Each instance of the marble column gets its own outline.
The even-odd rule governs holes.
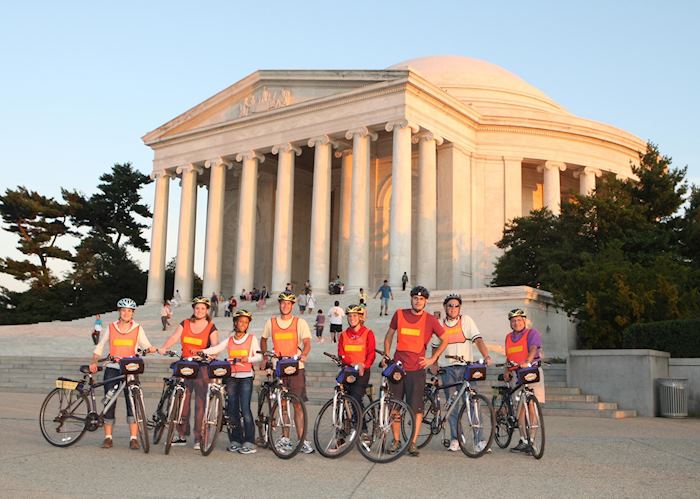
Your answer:
[[[360,288],[369,289],[369,236],[370,206],[370,140],[377,140],[377,134],[369,131],[367,127],[361,127],[350,130],[346,133],[346,139],[353,140],[351,201],[350,206],[351,211],[350,218],[349,264],[350,268],[347,277],[347,290],[354,291]]]
[[[602,175],[602,171],[596,168],[590,167],[584,167],[583,169],[578,171],[574,172],[574,176],[578,176],[580,184],[580,194],[586,196],[590,196],[596,188],[596,177],[600,177]]]
[[[341,159],[341,169],[339,209],[338,254],[337,272],[341,279],[346,282],[349,274],[349,268],[348,264],[349,258],[350,224],[352,193],[352,176],[353,160],[352,147],[347,149],[336,151],[335,156]]]
[[[504,222],[507,222],[517,217],[522,217],[522,158],[516,157],[503,157],[504,173]]]
[[[176,172],[181,174],[182,181],[179,224],[174,289],[179,292],[182,302],[191,302],[193,290],[194,252],[196,221],[197,187],[197,176],[202,172],[201,167],[191,164],[184,167],[178,167]]]
[[[314,163],[310,245],[309,262],[309,276],[314,294],[327,293],[330,268],[330,229],[331,207],[330,199],[331,189],[331,161],[332,147],[328,135],[319,136],[308,140],[308,147],[315,147]]]
[[[272,292],[278,292],[284,290],[287,282],[291,280],[294,190],[294,155],[300,156],[301,148],[289,143],[275,145],[272,149],[272,153],[278,155],[277,187],[276,195],[272,271]]]
[[[437,155],[436,146],[443,144],[443,139],[430,132],[425,132],[413,137],[413,142],[418,144],[418,171],[417,246],[415,283],[420,284],[430,289],[435,289],[437,285],[437,268],[436,264],[437,254],[437,178],[436,169]]]
[[[417,127],[406,120],[400,120],[387,123],[385,127],[386,131],[393,132],[392,165],[392,186],[390,210],[389,284],[397,288],[401,285],[401,279],[404,272],[411,276],[411,231],[412,211],[411,133],[419,131]]]
[[[221,290],[221,282],[223,250],[223,230],[224,202],[226,179],[226,171],[232,167],[231,163],[226,161],[222,158],[205,162],[205,167],[210,169],[210,176],[208,192],[207,228],[205,237],[203,283],[203,296],[210,297],[214,291],[218,294]]]
[[[561,208],[560,176],[560,172],[566,170],[566,164],[562,162],[552,161],[546,161],[543,165],[538,166],[537,170],[544,173],[543,188],[544,207],[549,208],[554,215],[559,215]]]
[[[236,155],[236,161],[242,163],[239,200],[238,221],[237,258],[235,263],[233,295],[238,295],[242,289],[252,290],[254,282],[256,223],[257,197],[258,165],[264,161],[265,157],[252,150]]]
[[[169,193],[170,180],[172,173],[164,170],[151,175],[155,180],[155,194],[150,251],[150,258],[146,304],[162,304],[164,299],[167,232]]]

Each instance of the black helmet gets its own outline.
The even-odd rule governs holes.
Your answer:
[[[410,297],[417,296],[421,296],[427,299],[428,299],[430,295],[429,291],[423,286],[419,285],[413,288],[410,292]]]
[[[458,294],[449,294],[444,298],[443,305],[445,305],[451,300],[457,300],[461,306],[462,304],[462,299],[460,295]]]

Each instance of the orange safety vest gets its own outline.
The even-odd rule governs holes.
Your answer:
[[[117,360],[126,357],[135,356],[139,329],[138,324],[134,323],[130,331],[126,333],[122,333],[116,328],[115,323],[110,323],[109,328],[109,354]]]
[[[298,319],[296,316],[292,318],[291,324],[286,328],[281,328],[277,322],[277,318],[273,316],[271,319],[271,332],[273,343],[273,347],[277,356],[294,357],[297,353],[299,341],[298,340]]]
[[[405,318],[406,311],[402,310],[397,314],[397,330],[398,334],[397,345],[397,351],[402,351],[423,354],[425,351],[425,344],[423,334],[427,317],[427,312],[422,313],[419,320],[416,324],[409,323]]]
[[[513,333],[511,332],[507,334],[505,343],[506,351],[506,360],[521,364],[526,363],[528,356],[528,347],[527,340],[531,329],[527,329],[520,339],[516,343],[512,339]],[[514,367],[509,370],[515,369]]]
[[[463,343],[467,340],[463,333],[462,322],[462,317],[460,316],[455,326],[449,327],[444,323],[445,331],[441,339],[447,340],[447,344]]]
[[[351,337],[349,333],[350,327],[342,333],[344,349],[345,354],[343,358],[343,364],[353,366],[358,365],[364,365],[366,360],[366,345],[368,333],[369,330],[366,327],[362,326],[358,335]]]
[[[195,356],[197,352],[209,347],[209,336],[213,325],[210,321],[201,332],[196,334],[192,331],[190,320],[186,320],[185,319],[181,336],[182,357],[191,357]]]
[[[233,336],[229,337],[228,346],[228,357],[230,360],[237,359],[239,360],[234,364],[232,362],[232,373],[239,373],[252,372],[253,368],[251,363],[248,361],[250,354],[252,344],[253,336],[249,333],[247,338],[243,343],[239,344],[234,343],[234,339]]]

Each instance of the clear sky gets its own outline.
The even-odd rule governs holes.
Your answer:
[[[139,137],[258,69],[381,69],[404,60],[427,55],[457,54],[486,60],[506,68],[538,88],[576,115],[611,124],[658,143],[663,152],[672,156],[676,166],[689,165],[689,178],[700,185],[700,28],[700,1],[499,1],[304,1],[226,2],[200,1],[40,2],[6,2],[0,10],[0,191],[22,185],[47,195],[60,196],[60,187],[76,188],[91,195],[101,175],[114,163],[129,161],[146,174],[151,170],[152,154]],[[17,257],[15,236],[0,231],[0,255]],[[178,215],[170,216],[168,258],[174,255]],[[171,188],[171,210],[178,205],[179,188]],[[198,246],[195,268],[201,273],[203,250]],[[19,289],[7,276],[0,275],[0,284]],[[153,188],[142,191],[147,202],[153,204]],[[139,255],[143,268],[148,267],[145,255]]]

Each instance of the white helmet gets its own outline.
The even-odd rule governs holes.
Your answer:
[[[117,303],[117,308],[119,309],[124,308],[128,308],[134,310],[136,309],[137,305],[135,301],[130,298],[121,298]]]

